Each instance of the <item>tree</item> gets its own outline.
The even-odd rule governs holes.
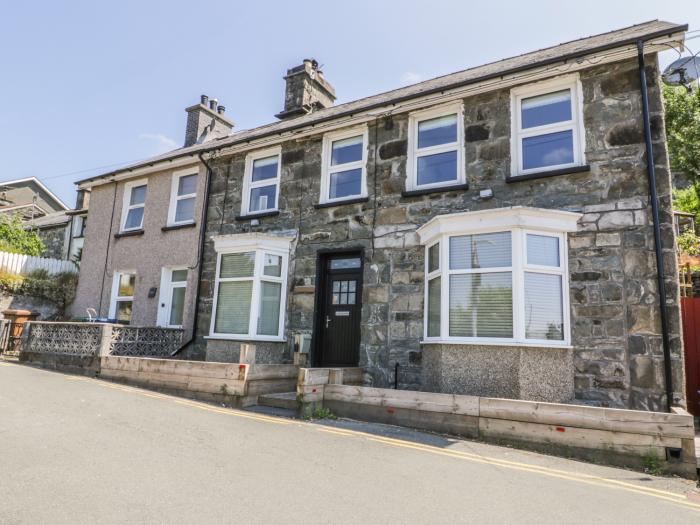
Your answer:
[[[45,245],[35,231],[25,229],[19,216],[15,216],[10,218],[6,216],[0,216],[0,251],[23,254],[33,256],[40,256],[46,249]]]
[[[663,95],[665,111],[666,130],[671,167],[675,170],[683,172],[694,183],[700,183],[700,89],[696,88],[690,91],[681,86],[669,86],[663,85]]]
[[[687,188],[674,190],[673,194],[674,202],[674,209],[680,211],[693,214],[697,221],[700,216],[700,186],[695,184]]]

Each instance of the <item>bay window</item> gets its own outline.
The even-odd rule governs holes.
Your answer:
[[[516,88],[511,91],[512,138],[512,176],[533,174],[538,172],[584,165],[584,139],[581,97],[581,90],[577,74],[568,76]]]
[[[426,280],[425,293],[425,342],[525,344],[552,346],[564,346],[570,344],[566,244],[566,232],[575,231],[579,214],[555,210],[515,207],[438,216],[417,230],[425,247]]]
[[[412,113],[409,118],[409,138],[407,166],[407,190],[411,191],[463,184],[466,180],[463,165],[463,112],[461,104]]]
[[[261,214],[278,210],[278,204],[280,177],[280,147],[249,154],[246,158],[241,212],[242,216]]]
[[[209,337],[230,339],[282,341],[283,337],[286,294],[287,270],[290,238],[253,234],[222,236],[214,238],[217,260],[214,303]]]

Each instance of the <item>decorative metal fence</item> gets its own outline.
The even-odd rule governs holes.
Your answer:
[[[182,345],[184,330],[155,327],[138,327],[101,323],[67,322],[30,322],[26,329],[26,352],[59,354],[79,356],[96,356],[105,355],[167,358]]]

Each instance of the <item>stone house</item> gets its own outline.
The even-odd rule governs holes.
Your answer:
[[[92,182],[92,199],[85,252],[104,262],[107,244],[114,245],[111,257],[121,256],[120,241],[95,223],[118,225],[120,219],[93,219],[98,185],[106,188],[96,213],[107,216],[113,202],[121,203],[124,181],[153,172],[167,178],[173,164],[201,161],[199,173],[208,194],[202,216],[202,249],[196,287],[194,341],[187,351],[189,358],[237,362],[242,343],[255,344],[258,363],[306,362],[312,366],[362,366],[365,384],[434,391],[549,401],[573,401],[646,410],[663,410],[670,395],[683,404],[683,364],[675,245],[657,53],[682,42],[686,26],[652,21],[488,64],[349,103],[334,105],[335,91],[312,59],[287,71],[285,105],[277,123],[231,134],[211,128],[211,140],[180,149]],[[102,277],[98,262],[89,275],[81,273],[81,285],[94,294]],[[156,251],[144,232],[124,260],[131,261],[143,250]],[[149,299],[137,279],[133,305],[145,309]],[[647,166],[645,151],[653,147],[653,162]]]

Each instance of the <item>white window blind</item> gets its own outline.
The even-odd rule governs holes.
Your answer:
[[[263,248],[238,252],[220,253],[219,257],[216,289],[214,318],[211,329],[211,336],[224,336],[235,339],[281,338],[283,321],[288,254],[284,253],[273,253]]]
[[[439,236],[440,241],[427,246],[425,250],[426,283],[425,296],[425,323],[424,334],[427,339],[443,339],[448,341],[549,344],[561,344],[568,341],[568,304],[566,264],[565,233],[526,230],[519,226],[506,231],[457,234],[452,231]],[[440,265],[439,260],[444,257],[448,264]]]

